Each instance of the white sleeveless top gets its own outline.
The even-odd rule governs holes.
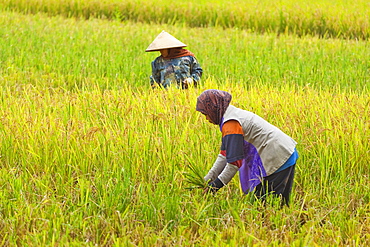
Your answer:
[[[294,151],[297,142],[283,132],[278,128],[257,115],[249,111],[243,110],[232,105],[229,105],[223,117],[223,122],[222,124],[230,120],[237,120],[242,127],[244,134],[244,140],[252,144],[256,148],[265,169],[267,177],[273,173],[285,163]]]

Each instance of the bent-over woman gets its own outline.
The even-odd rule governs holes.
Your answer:
[[[197,99],[196,110],[202,113],[210,123],[218,125],[222,134],[221,149],[219,154],[212,167],[204,178],[208,182],[210,190],[216,191],[228,184],[235,174],[239,171],[241,187],[244,193],[254,192],[257,197],[263,199],[267,195],[271,193],[281,198],[283,204],[289,205],[289,199],[292,188],[295,166],[298,155],[296,148],[296,141],[279,129],[254,113],[238,108],[230,104],[232,97],[230,93],[219,90],[211,89],[203,92]]]

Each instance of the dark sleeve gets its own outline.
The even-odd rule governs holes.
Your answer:
[[[243,131],[241,126],[238,121],[234,120],[230,120],[225,123],[224,124],[222,128],[222,133],[223,137],[222,138],[221,153],[224,153],[226,157],[228,163],[234,164],[235,165],[239,167],[241,166],[241,161],[244,157],[244,140]]]
[[[160,80],[159,71],[157,63],[157,59],[153,60],[155,61],[152,61],[151,65],[152,69],[152,75],[150,76],[150,80],[151,84],[156,82],[157,83],[161,83]]]
[[[191,75],[193,79],[196,83],[196,84],[200,81],[202,74],[203,71],[200,65],[195,57],[193,57],[193,61],[191,69]]]
[[[226,158],[228,163],[231,163],[244,158],[243,142],[244,140],[242,135],[238,134],[231,134],[233,135],[228,135],[224,137],[223,138],[222,144],[226,153]]]

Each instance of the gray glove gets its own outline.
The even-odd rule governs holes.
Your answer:
[[[227,164],[218,177],[210,182],[208,184],[210,188],[210,191],[214,193],[224,186],[229,183],[239,169],[237,166],[227,163]]]
[[[226,158],[226,157],[220,154],[219,154],[211,169],[210,169],[208,173],[204,178],[205,181],[214,181],[218,176],[224,169],[227,163]]]
[[[218,178],[224,185],[228,184],[235,175],[236,173],[239,169],[238,167],[232,164],[228,163],[227,164],[225,168],[224,168],[222,172],[218,177]]]

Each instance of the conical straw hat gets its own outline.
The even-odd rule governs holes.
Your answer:
[[[183,43],[168,33],[164,31],[162,31],[154,40],[148,47],[145,52],[156,51],[163,49],[176,48],[182,47],[186,47],[187,45]]]

